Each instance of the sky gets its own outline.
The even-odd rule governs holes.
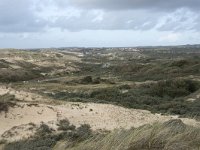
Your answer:
[[[200,0],[0,0],[0,48],[39,48],[62,47],[120,47],[143,46],[166,45],[199,44],[200,38]]]

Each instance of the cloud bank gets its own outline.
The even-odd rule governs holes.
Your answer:
[[[126,0],[0,0],[0,33],[2,38],[6,34],[32,34],[30,33],[45,34],[50,33],[50,31],[55,31],[67,32],[71,34],[76,32],[89,31],[91,30],[95,32],[105,30],[109,33],[112,31],[125,31],[146,32],[150,31],[161,32],[167,32],[171,35],[182,32],[200,32],[200,0]]]
[[[63,30],[79,31],[82,30],[147,30],[154,29],[167,31],[186,30],[199,30],[199,16],[200,0],[170,0],[166,1],[162,0],[67,0],[46,0],[42,1],[36,0],[0,0],[0,32],[37,32],[43,30],[48,27],[51,28],[59,28]]]

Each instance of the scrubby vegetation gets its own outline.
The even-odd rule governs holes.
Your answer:
[[[89,125],[85,124],[84,124],[77,128],[75,126],[71,125],[70,127],[67,120],[63,120],[58,124],[62,124],[62,128],[59,128],[59,130],[63,129],[63,132],[59,133],[57,133],[47,125],[43,123],[44,124],[41,124],[36,133],[35,136],[32,137],[28,139],[10,143],[6,144],[5,148],[3,149],[8,150],[52,150],[56,143],[60,141],[66,141],[66,143],[68,142],[70,147],[77,144],[78,143],[90,138],[93,135],[92,130],[91,130]]]
[[[131,60],[127,58],[136,54],[134,53],[130,53],[121,58],[121,57],[117,58],[117,57],[110,60],[104,56],[105,57],[95,57],[95,55],[91,55],[87,56],[84,60],[87,64],[78,64],[83,69],[77,74],[91,75],[112,76],[116,76],[122,80],[135,81],[140,81],[153,80],[155,81],[175,78],[178,77],[186,77],[190,75],[195,75],[200,76],[200,60],[199,53],[192,53],[186,55],[186,52],[182,53],[177,53],[169,51],[171,50],[165,51],[153,51],[155,50],[148,51],[144,50],[140,53],[146,55],[146,57],[139,59],[132,58]],[[126,52],[123,53],[126,54]]]
[[[189,80],[179,79],[175,79],[177,80],[171,80],[159,81],[158,83],[154,84],[147,85],[147,89],[148,88],[150,89],[150,93],[152,96],[165,97],[175,98],[182,97],[186,96],[196,91],[200,88],[200,83],[195,81]]]
[[[6,70],[2,70],[0,73],[0,82],[5,82],[9,83],[10,82],[25,81],[33,79],[41,78],[43,76],[39,73],[41,72],[37,70],[20,70],[22,69],[16,70],[12,69],[8,69]]]
[[[194,82],[189,80],[168,80],[166,81],[162,81],[148,85],[142,86],[128,90],[126,93],[122,93],[120,89],[117,88],[113,89],[109,89],[92,92],[90,96],[95,99],[99,100],[103,100],[108,102],[112,102],[126,107],[133,108],[145,109],[149,110],[153,112],[157,112],[175,114],[186,116],[200,116],[200,112],[198,110],[200,104],[198,100],[192,103],[185,100],[184,97],[194,92],[200,88],[200,86],[198,82]]]

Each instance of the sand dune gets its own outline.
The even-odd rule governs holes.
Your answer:
[[[14,140],[26,137],[32,133],[28,130],[26,128],[29,123],[33,123],[39,126],[43,122],[47,124],[51,127],[56,129],[56,124],[58,120],[66,118],[73,124],[77,126],[84,124],[90,124],[93,130],[102,129],[108,130],[112,130],[116,128],[125,128],[138,127],[145,124],[153,123],[157,121],[162,122],[173,118],[177,118],[177,116],[163,116],[159,114],[152,114],[150,111],[132,109],[128,109],[121,107],[108,104],[97,104],[91,103],[87,104],[83,103],[74,103],[70,102],[62,105],[53,105],[55,106],[43,104],[24,103],[20,103],[16,106],[14,108],[10,108],[8,113],[1,113],[0,116],[1,123],[0,126],[0,136],[4,135],[11,129],[11,131],[16,133],[13,127],[19,131],[12,138],[8,137],[0,137],[9,140]],[[184,123],[196,126],[200,123],[191,119],[182,119]],[[15,128],[18,126],[20,128]]]
[[[52,128],[56,129],[58,120],[63,119],[67,119],[76,126],[80,126],[82,124],[89,124],[93,130],[103,129],[104,130],[112,130],[116,128],[126,128],[137,127],[141,126],[145,124],[151,124],[155,122],[163,122],[173,118],[178,118],[178,116],[165,116],[158,114],[152,114],[151,112],[144,110],[133,109],[129,109],[109,104],[83,103],[68,102],[52,103],[53,100],[45,98],[39,95],[25,91],[18,91],[10,87],[0,86],[0,95],[9,94],[15,95],[15,96],[19,101],[14,107],[10,108],[8,112],[0,112],[0,119],[1,120],[0,127],[0,139],[4,139],[12,141],[24,138],[34,134],[36,128],[43,122],[47,124]],[[185,119],[182,119],[184,123],[195,126],[198,126],[200,123],[192,119],[183,118]],[[29,131],[31,124],[28,123],[35,123],[34,129],[32,126]]]

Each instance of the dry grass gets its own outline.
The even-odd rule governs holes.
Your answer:
[[[68,150],[97,150],[95,149],[104,150],[199,150],[200,148],[200,128],[190,127],[192,126],[187,126],[183,124],[181,120],[171,120],[162,124],[156,123],[152,125],[146,125],[135,129],[125,130],[116,130],[104,136],[100,135],[94,138],[89,139],[85,142],[82,143],[75,147],[71,148],[65,148]]]

